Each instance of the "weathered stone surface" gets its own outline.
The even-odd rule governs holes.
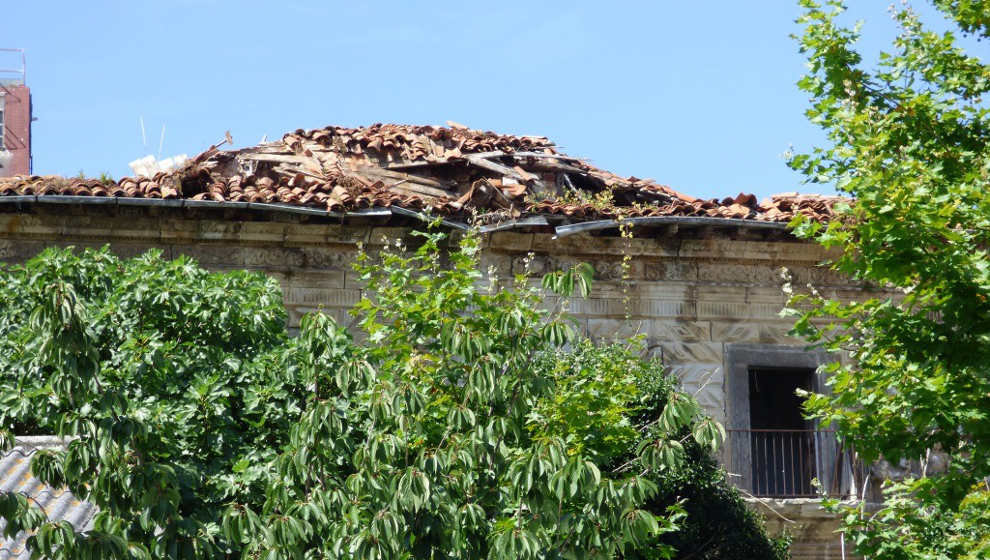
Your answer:
[[[632,239],[617,237],[595,236],[584,234],[579,234],[554,239],[552,236],[542,235],[533,236],[532,250],[545,253],[599,256],[606,255],[620,257],[624,255],[637,256],[676,256],[679,245],[678,240],[639,238]]]
[[[199,244],[195,245],[175,245],[171,247],[171,253],[175,258],[179,255],[186,255],[193,258],[204,266],[210,267],[220,265],[232,267],[239,267],[244,266],[244,262],[243,255],[239,248],[216,244]]]
[[[306,306],[293,305],[287,306],[288,318],[288,326],[291,328],[298,328],[302,317],[307,314],[318,312],[326,314],[334,318],[337,323],[343,326],[353,326],[353,319],[349,314],[349,308],[312,307]]]
[[[782,283],[778,268],[765,264],[761,266],[753,266],[752,263],[740,262],[710,261],[702,261],[697,264],[698,270],[698,281],[706,283],[741,285],[757,285],[766,286],[778,285]]]
[[[699,272],[698,267],[698,263],[693,261],[680,259],[671,258],[658,261],[647,261],[643,263],[644,271],[643,276],[644,280],[651,282],[675,281],[690,282],[698,281]]]
[[[0,214],[0,231],[13,235],[37,237],[54,238],[60,235],[62,228],[55,222],[51,220],[43,220],[37,216],[22,214]]]
[[[706,341],[710,340],[711,324],[707,322],[687,321],[649,320],[646,322],[648,333],[650,338],[658,341],[682,341],[687,342]]]
[[[241,250],[244,266],[253,268],[292,269],[303,267],[304,258],[301,249],[293,248],[267,247],[244,247]]]
[[[172,258],[169,247],[153,247],[147,244],[133,243],[119,243],[115,242],[110,245],[110,249],[112,253],[123,259],[127,259],[139,256],[153,249],[161,250],[163,258],[170,259]]]
[[[514,251],[528,252],[533,250],[533,234],[523,234],[512,232],[497,232],[488,236],[487,248],[503,251]]]
[[[408,228],[398,227],[375,227],[371,229],[367,239],[367,245],[380,245],[393,244],[398,240],[402,240],[406,245],[405,240],[410,231]]]
[[[512,257],[512,273],[540,277],[551,272],[562,270],[575,266],[580,262],[577,258],[568,255],[560,256],[553,256],[542,254],[519,254]]]
[[[696,300],[695,288],[692,284],[684,282],[654,282],[636,281],[630,282],[601,280],[593,283],[591,297],[614,298],[622,298],[628,296],[635,299],[650,300]]]
[[[778,305],[782,307],[787,303],[788,297],[781,288],[774,286],[770,287],[762,286],[748,286],[745,290],[745,301],[748,303],[770,303]]]
[[[329,287],[300,287],[292,286],[290,280],[290,286],[286,292],[286,304],[316,308],[321,306],[331,308],[335,307],[350,308],[360,300],[360,291]]]
[[[339,225],[329,226],[326,232],[326,238],[328,242],[335,243],[349,244],[368,243],[371,231],[371,228],[365,228]]]
[[[237,231],[229,232],[229,236],[244,242],[273,243],[280,243],[285,239],[285,235],[287,224],[275,222],[242,222]]]
[[[201,220],[196,223],[196,239],[207,241],[213,241],[233,239],[243,227],[252,222],[247,222],[241,223],[232,221],[210,220]]]
[[[779,313],[783,306],[778,304],[749,304],[742,302],[699,301],[697,305],[697,318],[711,320],[718,319],[773,319],[779,317]]]
[[[512,274],[528,274],[536,276],[542,276],[551,272],[566,270],[583,262],[591,265],[594,270],[594,279],[599,282],[630,282],[644,279],[643,263],[639,261],[631,261],[625,264],[621,258],[595,259],[583,259],[570,255],[554,255],[536,254],[532,256],[522,254],[512,257]]]
[[[611,298],[607,299],[572,299],[570,309],[572,313],[580,315],[614,317],[624,317],[627,313],[629,306],[621,299],[614,299]]]
[[[285,225],[284,239],[285,243],[290,246],[322,246],[327,242],[329,231],[337,226],[322,224],[299,224],[289,223]]]
[[[19,263],[27,260],[34,256],[44,249],[48,244],[42,241],[30,241],[18,239],[19,240],[0,240],[0,260],[11,262]]]
[[[678,256],[682,258],[696,258],[731,259],[761,261],[771,261],[780,260],[820,262],[827,256],[821,246],[812,243],[790,242],[777,242],[771,243],[759,241],[740,241],[714,237],[705,239],[686,239],[682,241]]]
[[[487,252],[483,252],[480,258],[480,267],[483,274],[487,275],[490,267],[494,267],[497,276],[502,277],[512,276],[512,272],[513,260],[512,256],[504,253]]]
[[[793,540],[790,550],[792,560],[851,560],[858,557],[853,556],[851,543],[843,542],[841,534],[836,531],[841,525],[839,516],[825,511],[821,506],[821,500],[805,498],[785,499],[757,498],[746,498],[747,506],[765,518],[768,533],[774,536],[789,534]]]
[[[299,253],[302,257],[303,261],[302,266],[307,269],[350,270],[352,264],[357,257],[358,253],[353,247],[330,245],[316,247],[303,247],[299,248]]]
[[[668,366],[667,370],[679,380],[682,390],[695,396],[701,406],[714,418],[724,424],[726,418],[724,380],[723,366],[719,363],[702,363],[680,364]]]
[[[819,288],[827,286],[847,286],[851,285],[849,278],[836,271],[835,271],[824,265],[813,266],[789,265],[791,266],[784,265],[790,274],[793,282],[796,286],[805,286],[809,284]]]
[[[648,336],[648,321],[638,320],[631,320],[607,318],[589,318],[587,321],[587,327],[589,336],[597,340],[625,340],[639,335]]]
[[[721,343],[717,342],[655,342],[661,347],[663,363],[667,365],[673,365],[687,363],[721,363],[723,359],[723,347]]]
[[[361,290],[365,288],[365,283],[360,279],[360,275],[356,272],[352,270],[347,270],[344,275],[343,287],[347,289],[356,289]]]
[[[645,318],[608,318],[592,317],[588,319],[589,336],[600,339],[625,339],[638,335],[644,335],[648,340],[650,344],[659,348],[660,344],[665,342],[682,343],[706,342],[710,340],[710,324],[706,322],[666,320],[660,320]]]
[[[339,289],[344,288],[346,270],[337,270],[299,269],[284,272],[287,280],[292,287],[315,287]]]
[[[792,321],[784,320],[773,322],[760,322],[746,321],[726,322],[718,321],[712,323],[712,339],[721,342],[743,342],[773,344],[801,344],[800,340],[790,337],[787,333],[793,325]]]

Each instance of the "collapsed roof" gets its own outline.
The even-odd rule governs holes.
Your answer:
[[[468,222],[488,224],[531,216],[557,217],[570,223],[624,217],[656,217],[671,216],[739,219],[758,222],[787,222],[797,214],[827,221],[840,197],[786,193],[758,202],[753,194],[743,194],[721,200],[704,200],[686,195],[648,179],[625,178],[595,167],[584,160],[563,154],[546,137],[506,135],[470,129],[450,122],[447,127],[382,124],[356,128],[334,126],[285,134],[281,140],[235,150],[220,150],[217,144],[189,161],[180,169],[147,177],[128,177],[115,182],[92,179],[35,176],[0,179],[0,197],[58,195],[280,204],[338,212],[380,207],[425,211]]]

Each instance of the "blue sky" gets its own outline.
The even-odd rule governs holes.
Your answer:
[[[797,1],[612,2],[339,2],[327,0],[234,1],[186,0],[91,2],[38,0],[7,5],[0,26],[0,46],[27,49],[27,79],[35,99],[34,172],[126,176],[129,161],[158,150],[161,127],[166,127],[162,156],[199,153],[230,130],[238,148],[298,128],[390,122],[438,124],[451,120],[484,130],[549,136],[566,151],[619,174],[651,178],[698,197],[720,197],[750,191],[761,197],[784,191],[822,191],[786,168],[782,155],[790,146],[803,151],[821,141],[821,134],[802,117],[808,99],[794,86],[805,65],[790,34],[796,32]],[[854,16],[866,20],[866,52],[876,51],[893,33],[884,2],[859,2]],[[139,116],[146,122],[147,146],[142,145]]]

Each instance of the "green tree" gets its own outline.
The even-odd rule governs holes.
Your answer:
[[[798,84],[813,97],[808,117],[826,131],[830,145],[792,158],[789,163],[814,182],[831,183],[853,200],[827,225],[800,219],[793,224],[800,235],[816,239],[839,253],[832,266],[858,281],[878,289],[867,300],[849,303],[817,293],[796,296],[793,307],[803,309],[796,329],[813,341],[848,354],[850,363],[830,365],[832,395],[811,395],[807,411],[835,425],[840,435],[867,461],[914,462],[920,476],[885,483],[886,506],[877,513],[854,508],[845,515],[845,529],[859,553],[877,558],[985,558],[990,556],[990,525],[987,512],[990,469],[990,194],[990,116],[984,96],[990,86],[990,66],[959,48],[954,32],[932,32],[908,5],[890,8],[901,29],[892,46],[873,66],[865,66],[856,48],[860,27],[842,24],[843,2],[819,3],[803,0],[801,51],[808,56],[810,72]],[[990,3],[935,0],[935,7],[978,41],[990,36]],[[936,459],[948,461],[943,473],[932,473]]]
[[[19,493],[0,495],[0,515],[8,520],[6,534],[33,529],[30,548],[49,558],[539,558],[594,557],[664,558],[674,554],[672,543],[691,545],[694,540],[671,538],[682,523],[703,526],[703,519],[686,521],[678,473],[693,465],[708,474],[710,496],[726,488],[708,454],[722,437],[721,427],[704,416],[693,398],[677,392],[656,363],[640,360],[634,347],[593,344],[580,336],[563,311],[568,297],[588,293],[591,270],[586,266],[545,276],[542,290],[520,275],[510,286],[484,284],[478,269],[479,242],[472,234],[450,249],[440,234],[426,233],[415,251],[393,248],[358,263],[369,294],[354,309],[362,333],[357,340],[325,314],[305,316],[298,337],[287,336],[279,284],[261,275],[243,272],[208,273],[186,258],[169,261],[154,253],[122,262],[107,251],[48,250],[22,267],[0,268],[0,421],[17,433],[52,433],[70,438],[66,451],[38,453],[31,466],[41,481],[69,489],[100,507],[93,530],[81,535],[66,523],[51,523]],[[742,531],[769,547],[753,517],[740,516]],[[731,558],[711,551],[696,557]]]
[[[561,305],[543,310],[539,291],[519,275],[514,286],[501,287],[490,277],[488,288],[479,288],[478,240],[470,235],[442,260],[439,234],[428,233],[415,253],[387,249],[374,262],[362,257],[357,267],[371,294],[355,307],[368,344],[355,346],[337,326],[323,316],[313,316],[302,325],[298,361],[313,390],[288,445],[274,465],[267,499],[259,509],[235,504],[225,521],[225,534],[252,556],[301,557],[302,550],[321,557],[393,558],[613,558],[625,551],[648,548],[661,558],[673,553],[656,538],[675,529],[679,511],[654,512],[644,508],[658,490],[654,473],[676,467],[683,457],[683,433],[690,425],[708,426],[694,400],[670,391],[663,426],[640,431],[630,417],[636,410],[636,379],[630,371],[613,366],[601,371],[582,368],[583,353],[591,351],[568,321]],[[591,268],[584,266],[545,277],[542,285],[560,298],[589,291]],[[601,460],[618,448],[638,445],[634,468],[611,473],[601,469]],[[563,396],[574,399],[577,409],[591,414],[572,415],[559,405]],[[697,439],[709,445],[719,434],[698,428]],[[613,355],[622,364],[632,357]]]

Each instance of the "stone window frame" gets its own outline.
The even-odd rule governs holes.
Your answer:
[[[816,372],[812,375],[814,391],[828,391],[820,366],[836,361],[837,356],[819,347],[772,344],[732,343],[725,345],[723,360],[726,369],[727,429],[751,429],[749,398],[749,371],[754,368],[806,369]],[[725,450],[726,465],[751,465],[750,441],[746,436],[728,440]],[[746,472],[734,473],[738,477],[732,483],[745,490],[753,490],[748,467]],[[828,447],[824,461],[828,463],[828,455],[835,454],[835,446]]]

